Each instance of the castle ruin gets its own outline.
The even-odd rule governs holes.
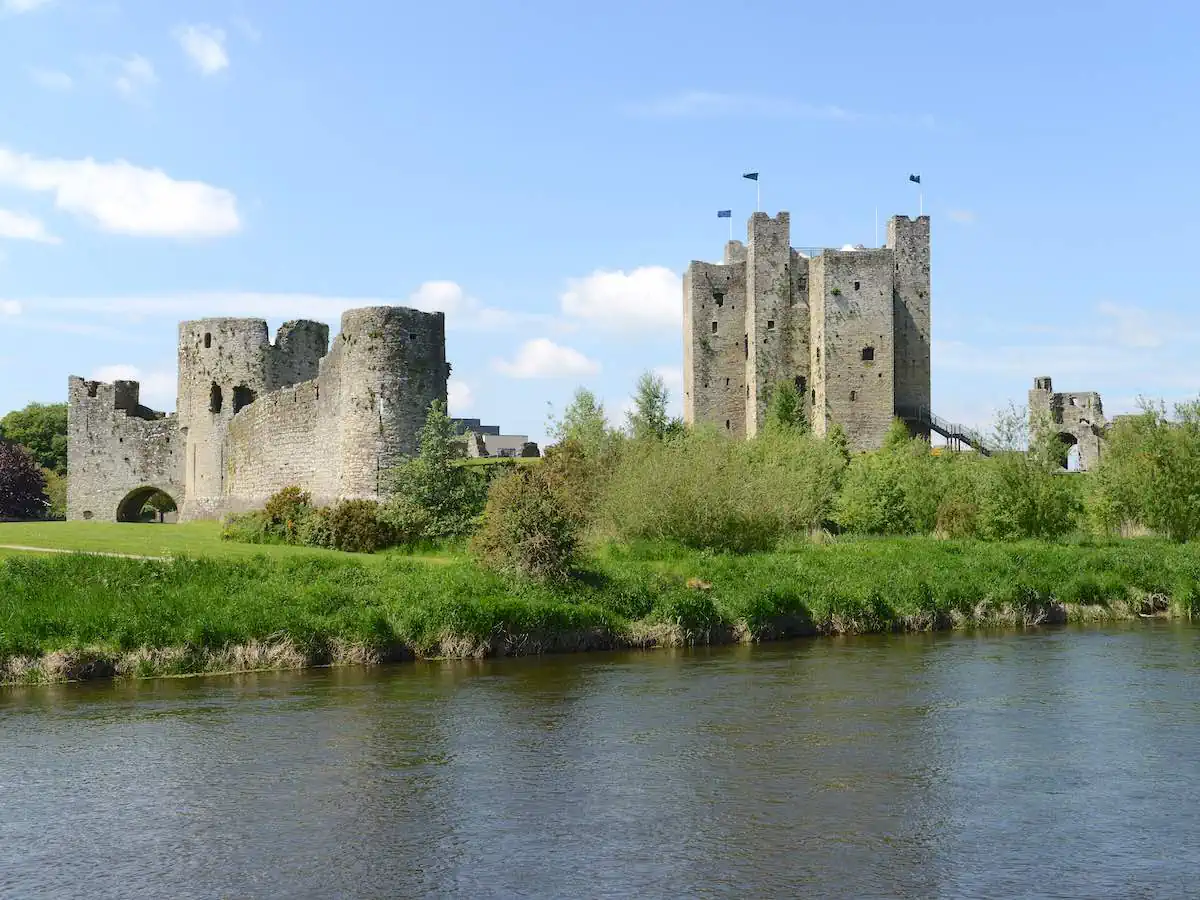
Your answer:
[[[1097,392],[1054,392],[1050,376],[1036,377],[1028,396],[1028,414],[1031,435],[1048,426],[1070,447],[1078,448],[1078,471],[1094,469],[1099,462],[1107,427],[1100,396]]]
[[[141,405],[138,382],[99,383],[72,376],[69,380],[68,445],[68,520],[134,521],[151,495],[161,490],[176,500],[181,520],[205,518],[261,507],[269,496],[285,486],[299,485],[320,505],[346,498],[379,498],[385,472],[417,449],[417,435],[433,400],[446,401],[449,369],[446,361],[444,315],[399,307],[373,307],[347,311],[331,348],[327,324],[298,320],[281,325],[273,343],[264,319],[213,317],[179,324],[177,413],[168,416]]]
[[[823,436],[835,422],[841,425],[853,450],[878,449],[894,417],[905,418],[913,432],[928,436],[931,425],[930,300],[930,218],[891,217],[884,248],[800,251],[790,245],[789,213],[755,213],[748,222],[748,242],[729,241],[721,263],[691,261],[684,279],[684,418],[688,424],[709,423],[736,437],[753,437],[762,426],[772,390],[783,380],[792,381],[804,399],[813,432]]]

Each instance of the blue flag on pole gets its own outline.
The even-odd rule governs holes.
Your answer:
[[[754,181],[758,181],[759,176],[759,172],[751,172],[743,175],[744,178]]]
[[[731,210],[720,210],[716,213],[718,218],[731,218],[732,212]]]
[[[909,181],[919,184],[921,183],[921,176],[918,174],[909,174]]]

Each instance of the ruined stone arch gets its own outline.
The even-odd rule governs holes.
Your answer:
[[[171,489],[154,485],[142,485],[127,493],[118,505],[116,516],[117,522],[141,522],[140,514],[149,499],[159,491],[172,499],[178,508],[179,498],[175,496]]]

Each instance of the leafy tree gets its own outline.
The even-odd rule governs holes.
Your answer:
[[[45,476],[28,450],[11,442],[0,440],[0,517],[22,519],[43,517],[47,512],[49,500],[45,492]]]
[[[634,406],[626,415],[627,430],[634,439],[664,439],[672,428],[672,421],[667,411],[669,392],[663,379],[655,373],[647,371],[639,377],[633,398]]]
[[[1092,515],[1110,531],[1127,523],[1141,524],[1180,542],[1195,539],[1200,533],[1200,403],[1193,401],[1175,406],[1175,420],[1168,418],[1164,407],[1143,401],[1140,415],[1120,419],[1112,426],[1097,470],[1091,477],[1096,482]]]
[[[49,469],[43,468],[42,473],[45,480],[45,492],[48,499],[48,509],[46,514],[49,519],[56,520],[62,520],[66,519],[67,503],[67,477]]]
[[[835,450],[842,459],[847,463],[851,460],[851,455],[848,438],[843,427],[838,423],[833,423],[828,430],[825,438]]]
[[[45,404],[31,403],[23,409],[10,412],[0,420],[0,439],[7,440],[26,447],[40,466],[64,475],[67,470],[67,442],[68,412],[66,403]]]
[[[581,387],[576,390],[571,402],[564,411],[560,420],[551,413],[547,424],[549,433],[556,442],[573,441],[579,444],[586,454],[592,456],[600,455],[612,447],[617,439],[616,433],[609,427],[604,408],[593,392]]]
[[[486,502],[487,482],[481,474],[456,462],[462,457],[462,446],[440,399],[431,405],[419,436],[419,455],[404,462],[389,474],[388,499],[380,511],[380,519],[411,542],[423,538],[433,540],[461,537],[470,533]]]
[[[986,439],[989,449],[999,452],[1026,450],[1029,441],[1028,412],[1026,407],[1019,407],[1010,401],[1007,406],[997,411],[992,428]]]
[[[772,391],[766,410],[765,425],[767,429],[787,432],[791,431],[802,433],[807,432],[809,427],[805,410],[804,400],[795,384],[790,380],[781,380]]]

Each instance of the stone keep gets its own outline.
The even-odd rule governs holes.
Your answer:
[[[1034,379],[1034,387],[1028,393],[1029,432],[1032,437],[1040,428],[1049,427],[1067,444],[1078,448],[1080,472],[1094,469],[1100,460],[1107,426],[1099,392],[1054,392],[1051,377],[1043,376]]]
[[[327,325],[304,320],[285,323],[272,343],[265,320],[218,317],[180,323],[177,414],[167,416],[140,405],[136,381],[107,385],[72,377],[69,383],[68,518],[114,521],[134,518],[150,494],[161,489],[177,501],[181,519],[213,518],[227,512],[259,508],[273,492],[293,484],[311,492],[316,503],[325,504],[344,498],[378,498],[386,471],[417,450],[417,435],[433,400],[446,401],[447,379],[444,315],[399,307],[376,307],[347,311],[331,348]]]
[[[684,418],[689,424],[709,423],[737,437],[753,437],[762,426],[772,389],[782,380],[792,381],[806,401],[806,412],[815,434],[824,435],[833,423],[841,423],[853,448],[863,450],[879,448],[892,420],[897,416],[913,422],[928,421],[930,401],[930,217],[894,217],[889,221],[887,245],[879,249],[827,249],[807,255],[791,247],[788,212],[773,217],[757,212],[749,220],[747,242],[729,241],[721,263],[691,262],[684,278]]]

